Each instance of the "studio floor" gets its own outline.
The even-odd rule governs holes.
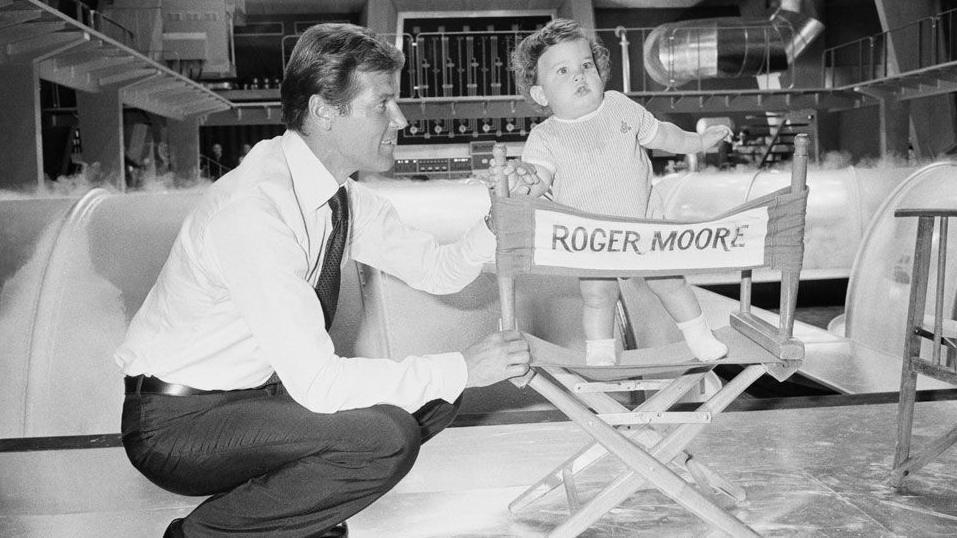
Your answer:
[[[723,414],[690,445],[696,456],[746,489],[748,499],[734,507],[732,512],[763,536],[881,536],[924,537],[957,535],[957,451],[952,449],[909,480],[900,492],[883,484],[893,458],[896,405],[878,404],[798,409],[732,412]],[[414,470],[391,492],[349,521],[352,537],[508,537],[543,536],[568,514],[563,495],[556,491],[517,515],[506,509],[511,500],[587,441],[586,436],[569,421],[450,428],[424,446]],[[135,473],[119,447],[89,449],[0,452],[0,536],[59,537],[160,536],[168,520],[186,514],[200,499],[179,497],[160,490]],[[646,490],[638,492],[583,534],[588,537],[703,536],[711,533],[706,525],[657,492]],[[918,402],[914,442],[918,447],[957,419],[957,401]],[[586,499],[601,482],[623,471],[622,464],[607,458],[584,474],[580,492]]]
[[[955,536],[957,530],[957,454],[953,450],[907,481],[905,489],[897,491],[882,483],[892,463],[896,405],[877,405],[730,413],[720,416],[715,424],[692,444],[694,454],[746,489],[748,500],[735,506],[732,512],[764,536]],[[513,498],[588,440],[571,422],[454,429],[424,448],[419,464],[399,487],[351,522],[356,536],[390,536],[390,529],[402,529],[401,536],[433,537],[450,536],[543,536],[568,514],[563,494],[557,491],[519,514],[510,514],[506,507]],[[709,527],[654,490],[640,491],[581,536],[702,536],[709,533]],[[919,403],[915,442],[926,441],[957,416],[957,402]],[[609,460],[586,472],[583,493],[621,472],[622,464]]]

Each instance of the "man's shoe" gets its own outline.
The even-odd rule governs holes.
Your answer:
[[[342,522],[329,529],[318,538],[348,538],[348,528],[346,522]]]
[[[163,538],[186,538],[182,529],[183,518],[177,518],[172,521],[167,528],[164,533]]]

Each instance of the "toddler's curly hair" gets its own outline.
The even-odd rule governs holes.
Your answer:
[[[518,88],[527,101],[535,104],[529,94],[529,89],[537,83],[538,70],[537,62],[549,47],[567,41],[584,40],[589,43],[593,57],[603,83],[607,83],[610,77],[610,70],[609,51],[598,38],[587,34],[576,21],[565,19],[554,19],[542,28],[522,40],[511,53],[510,70],[514,72]]]

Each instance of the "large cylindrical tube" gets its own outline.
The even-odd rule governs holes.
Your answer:
[[[807,180],[809,191],[805,237],[805,252],[802,279],[822,279],[845,278],[849,275],[855,252],[869,220],[885,197],[905,178],[913,172],[913,168],[863,168],[821,169],[815,167],[809,170]],[[790,173],[786,170],[769,170],[736,172],[708,171],[670,175],[655,183],[654,195],[661,198],[662,211],[666,218],[677,220],[702,220],[789,185]],[[716,273],[693,275],[688,279],[697,284],[732,283],[735,275]],[[777,279],[778,273],[759,269],[754,276],[756,281]]]
[[[668,87],[676,87],[695,79],[744,77],[785,70],[813,39],[823,31],[823,26],[818,20],[798,12],[780,9],[769,19],[720,18],[685,21],[661,25],[649,34],[644,43],[644,63],[647,73],[656,81]]]
[[[199,200],[200,192],[116,194],[97,189],[80,198],[0,200],[0,374],[6,390],[0,391],[0,437],[83,435],[114,431],[122,404],[122,375],[110,356],[123,337],[128,322],[153,285],[186,215]],[[852,275],[847,309],[849,337],[889,350],[903,339],[902,323],[896,316],[905,306],[913,237],[913,220],[893,219],[893,207],[936,203],[949,207],[957,206],[957,190],[951,180],[954,163],[926,169],[898,188],[913,169],[810,169],[804,278],[837,278]],[[486,275],[459,294],[434,296],[398,284],[394,277],[367,270],[359,301],[358,272],[344,271],[343,289],[337,317],[332,336],[338,351],[348,356],[404,356],[410,353],[462,348],[496,326],[499,312],[494,276]],[[484,185],[442,181],[416,182],[366,180],[367,185],[392,202],[400,218],[409,225],[432,233],[441,244],[464,235],[489,209],[488,190]],[[667,219],[704,220],[790,183],[787,171],[764,170],[757,172],[709,172],[674,174],[657,182],[654,192]],[[555,278],[533,285],[525,283],[516,299],[519,326],[564,346],[582,345],[578,284]],[[730,282],[725,275],[693,275],[692,283]],[[946,306],[954,305],[954,278],[948,279]],[[428,324],[409,324],[408,319],[437,320]],[[775,277],[755,272],[758,281]],[[649,343],[653,330],[638,339]],[[875,214],[881,224],[866,225]]]

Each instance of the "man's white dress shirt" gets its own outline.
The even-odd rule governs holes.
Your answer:
[[[338,356],[324,327],[324,317],[313,288],[320,269],[327,236],[331,231],[331,217],[327,202],[339,185],[298,134],[288,130],[284,135],[258,143],[237,168],[212,185],[195,210],[186,219],[157,281],[131,323],[125,340],[114,356],[126,375],[146,375],[204,390],[253,388],[265,383],[275,371],[293,398],[311,411],[326,413],[387,403],[412,412],[435,398],[453,402],[463,392],[468,375],[461,352],[406,357],[400,360]],[[484,263],[494,260],[494,237],[480,220],[459,242],[440,246],[430,235],[403,225],[389,202],[361,184],[348,179],[351,219],[345,256],[394,275],[417,289],[438,294],[457,292],[477,277]]]

